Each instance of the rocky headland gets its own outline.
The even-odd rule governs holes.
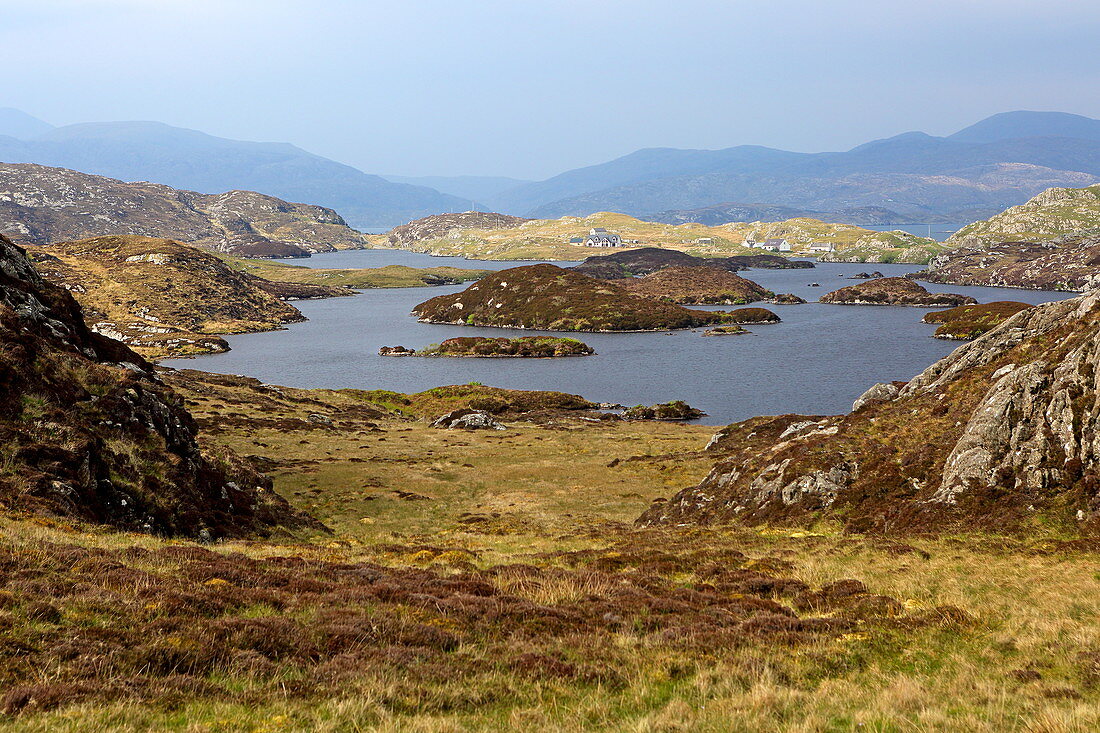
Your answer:
[[[953,234],[947,241],[949,246],[977,249],[998,246],[1006,242],[1040,242],[1100,228],[1100,184],[1081,188],[1050,188],[1038,194],[1023,204],[1012,207],[986,220],[974,222]]]
[[[423,322],[558,331],[643,331],[693,327],[731,322],[731,315],[722,312],[691,310],[674,304],[635,295],[612,283],[548,264],[538,264],[504,270],[483,278],[460,293],[438,296],[417,305],[412,312]]]
[[[951,340],[970,340],[982,335],[1019,312],[1034,307],[1030,304],[1012,301],[998,301],[985,304],[965,305],[942,311],[929,312],[921,319],[924,323],[941,324],[932,335],[936,338]]]
[[[85,318],[92,329],[119,340],[151,357],[222,351],[228,348],[218,334],[271,330],[305,318],[285,300],[353,294],[349,289],[307,284],[275,283],[234,270],[213,254],[170,240],[127,235],[93,238],[33,248],[30,253],[39,271],[48,279],[68,289],[82,305]]]
[[[293,203],[251,191],[231,191],[219,194],[203,194],[151,183],[131,183],[65,169],[29,164],[0,164],[0,231],[22,245],[42,245],[99,236],[132,235],[171,239],[215,251],[256,258],[307,257],[312,253],[368,247],[366,236],[350,228],[334,210],[319,206]]]
[[[1014,241],[960,247],[933,259],[927,270],[913,274],[914,278],[936,283],[1082,292],[1100,286],[1100,229],[1036,242]]]
[[[969,296],[946,293],[932,293],[909,278],[901,277],[888,277],[870,280],[854,285],[848,286],[826,294],[819,299],[823,303],[849,305],[882,305],[928,307],[951,307],[977,303],[975,299]]]

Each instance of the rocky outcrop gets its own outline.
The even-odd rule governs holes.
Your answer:
[[[778,294],[771,299],[771,302],[781,305],[789,305],[804,304],[808,301],[800,297],[791,293],[787,293],[783,294]]]
[[[482,230],[515,228],[529,220],[520,217],[488,212],[466,211],[468,212],[438,214],[418,219],[392,229],[386,236],[390,246],[402,248],[412,248],[420,242],[438,239],[445,239],[464,230],[475,229]]]
[[[460,293],[435,297],[416,306],[412,312],[423,322],[558,331],[639,331],[684,328],[731,322],[731,316],[724,312],[692,310],[674,304],[637,296],[609,282],[592,278],[575,271],[546,264],[539,264],[503,270],[481,279]]]
[[[951,340],[969,340],[982,335],[1020,311],[1034,307],[1030,304],[1012,301],[998,301],[993,303],[961,306],[943,311],[937,311],[926,314],[921,321],[926,323],[941,324],[932,336],[936,338]]]
[[[819,302],[846,305],[884,305],[930,307],[952,307],[977,302],[973,297],[947,293],[932,293],[912,280],[902,277],[890,277],[871,280],[855,285],[845,287],[822,296]]]
[[[903,532],[960,528],[1005,531],[1048,526],[1057,531],[1100,533],[1100,292],[1023,310],[984,335],[964,345],[901,387],[879,384],[856,402],[854,412],[838,417],[783,416],[754,419],[730,426],[716,436],[709,449],[722,457],[704,482],[652,507],[639,521],[644,524],[711,522],[809,522],[825,517],[843,521],[853,531]]]
[[[623,419],[632,420],[682,421],[696,419],[706,416],[706,413],[679,400],[675,400],[667,403],[662,403],[650,406],[639,405],[627,408],[622,414]]]
[[[492,430],[506,430],[506,426],[498,421],[489,413],[483,410],[475,410],[467,408],[461,408],[443,415],[432,422],[431,427],[435,428],[446,429],[479,430],[485,429]]]
[[[352,294],[352,290],[315,285],[271,282],[233,269],[213,254],[171,240],[132,236],[118,236],[87,239],[34,248],[30,251],[40,273],[73,293],[82,306],[85,318],[92,329],[124,342],[152,357],[221,351],[228,347],[218,334],[273,330],[287,323],[305,320],[299,311],[284,300]]]
[[[292,203],[251,191],[232,191],[212,196],[150,183],[130,183],[65,169],[29,164],[0,164],[0,231],[22,245],[39,245],[106,235],[135,235],[170,239],[245,257],[308,257],[310,253],[367,247],[365,236],[349,227],[335,211],[319,206]]]
[[[156,377],[150,364],[123,344],[93,332],[85,323],[78,304],[68,292],[45,281],[19,247],[0,235],[0,394],[0,435],[4,469],[0,474],[0,507],[11,512],[46,513],[138,531],[211,538],[269,531],[276,526],[302,527],[313,521],[294,512],[271,488],[271,483],[230,453],[207,454],[199,446],[195,423],[182,405],[182,400]]]
[[[718,268],[693,266],[689,267],[673,266],[664,268],[643,277],[615,280],[619,286],[636,295],[687,305],[716,304],[735,305],[749,303],[771,298],[774,294],[751,280]]]
[[[959,247],[933,259],[927,270],[914,274],[914,278],[936,283],[1082,292],[1100,286],[1100,229],[1042,241],[1006,241],[995,244],[983,244]]]

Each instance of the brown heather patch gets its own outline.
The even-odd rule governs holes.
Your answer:
[[[926,323],[943,324],[934,332],[934,337],[955,340],[967,340],[976,338],[1021,311],[1034,307],[1030,304],[1011,301],[1000,301],[982,304],[958,306],[947,310],[928,313],[921,320]]]

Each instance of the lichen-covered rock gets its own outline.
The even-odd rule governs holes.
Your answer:
[[[632,420],[660,420],[675,421],[695,419],[706,416],[705,412],[697,409],[680,400],[676,400],[650,406],[639,405],[628,408],[623,412],[622,418]]]
[[[506,426],[498,421],[487,411],[464,408],[460,408],[439,417],[431,423],[431,427],[443,429],[454,429],[477,430],[485,429],[496,430],[505,430]]]
[[[648,510],[639,520],[643,524],[737,521],[803,523],[827,517],[843,520],[851,530],[898,532],[932,529],[981,528],[1003,531],[1047,525],[1084,533],[1100,533],[1100,317],[1100,291],[1085,296],[1022,310],[984,335],[959,348],[898,389],[896,385],[877,385],[857,401],[851,414],[829,418],[758,418],[728,427],[716,435],[708,449],[722,457],[705,480]]]

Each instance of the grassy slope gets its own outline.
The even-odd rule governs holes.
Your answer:
[[[980,536],[911,539],[911,545],[837,533],[831,526],[801,532],[715,528],[633,531],[628,523],[652,498],[699,479],[711,461],[697,452],[710,429],[669,424],[560,422],[547,426],[510,421],[510,431],[471,433],[431,430],[422,422],[388,417],[373,426],[342,414],[368,395],[351,392],[270,391],[196,384],[186,397],[216,442],[260,457],[274,469],[277,490],[328,522],[335,532],[286,544],[236,543],[215,546],[213,559],[165,552],[192,545],[84,529],[50,521],[2,520],[5,568],[41,567],[6,577],[68,583],[54,602],[61,619],[28,605],[18,590],[3,612],[3,639],[33,648],[60,633],[71,641],[45,649],[58,660],[32,679],[56,686],[77,664],[63,655],[83,634],[100,633],[102,654],[120,627],[146,617],[166,628],[157,608],[175,593],[195,599],[175,613],[176,623],[187,624],[203,603],[224,597],[229,606],[197,621],[216,629],[305,620],[313,630],[330,628],[316,590],[358,563],[380,563],[386,584],[421,583],[439,576],[466,583],[470,572],[531,607],[472,633],[431,606],[374,598],[365,605],[383,638],[420,633],[426,646],[412,655],[397,647],[340,657],[334,665],[311,667],[284,632],[243,641],[276,656],[197,676],[197,682],[229,692],[170,693],[193,676],[171,678],[169,694],[137,689],[131,702],[91,697],[82,705],[0,719],[0,728],[15,730],[459,730],[849,730],[1086,731],[1100,726],[1098,675],[1100,584],[1094,552]],[[852,577],[903,604],[894,619],[868,619],[842,631],[789,639],[771,634],[685,637],[646,629],[673,629],[694,596],[669,597],[646,616],[633,616],[628,602],[618,608],[632,623],[609,629],[598,619],[563,635],[551,630],[547,609],[568,609],[623,587],[703,589],[717,581],[706,566],[789,577],[815,587]],[[281,567],[266,558],[290,555],[307,562],[296,597],[262,583]],[[187,660],[186,638],[152,627],[138,649],[176,646]],[[424,415],[454,402],[446,391],[412,400]],[[308,413],[336,415],[340,431],[308,422]],[[465,639],[451,651],[440,649],[439,631]],[[533,570],[486,571],[493,566],[519,562]],[[778,587],[774,599],[787,608],[796,602]],[[115,554],[81,560],[88,549]],[[965,614],[932,611],[949,604]],[[839,620],[844,611],[816,611]],[[359,594],[373,586],[361,577]],[[388,632],[396,618],[404,631]]]
[[[479,279],[492,271],[487,270],[458,268],[447,266],[427,268],[416,268],[398,265],[393,265],[377,268],[354,268],[342,269],[312,268],[267,260],[252,260],[223,255],[219,255],[233,269],[255,275],[271,281],[349,287],[357,289],[403,287],[416,287],[432,284],[442,279],[464,282]]]
[[[808,257],[810,242],[831,241],[841,250],[851,249],[865,259],[876,256],[889,258],[874,261],[900,261],[923,262],[942,249],[927,239],[889,232],[880,233],[849,225],[827,223],[812,219],[796,219],[775,223],[735,223],[712,227],[699,224],[671,225],[644,221],[622,214],[603,212],[584,217],[565,217],[554,220],[534,220],[515,228],[488,230],[467,229],[451,237],[419,241],[412,249],[442,255],[461,255],[477,259],[514,259],[581,260],[600,250],[568,243],[569,238],[585,235],[591,227],[604,227],[621,235],[626,240],[640,240],[639,246],[658,246],[671,248],[702,256],[723,256],[759,253],[742,245],[750,237],[758,241],[772,237],[786,237]],[[370,238],[374,246],[389,246],[385,234]],[[701,238],[713,238],[711,243],[694,243]]]

